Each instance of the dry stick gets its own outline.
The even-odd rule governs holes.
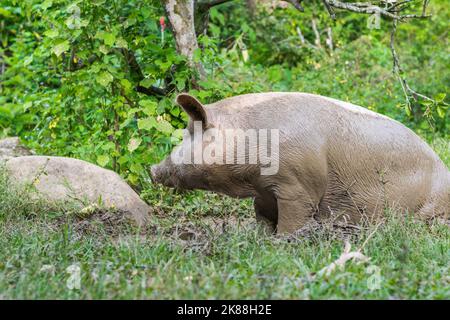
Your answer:
[[[361,246],[357,251],[360,252],[362,251],[368,242],[373,236],[375,234],[379,227],[384,221],[384,219],[381,219],[379,223],[375,226],[374,230],[370,233]]]
[[[312,24],[312,28],[315,35],[315,44],[318,48],[322,48],[321,43],[319,31],[318,31],[316,22],[315,18],[312,18],[311,22]]]
[[[305,38],[301,31],[300,27],[298,26],[297,25],[296,30],[298,35],[300,39],[302,45],[310,48],[316,50],[320,49],[314,45],[309,41],[306,39]]]
[[[327,37],[326,42],[330,50],[330,55],[333,50],[333,46],[332,31],[331,27],[328,27],[327,30]]]
[[[425,0],[423,1],[422,12],[422,16],[425,16],[426,14],[426,10],[428,5],[430,1],[431,0]]]
[[[306,42],[306,41],[303,35],[299,26],[297,26],[296,29],[298,35],[302,44],[305,44]]]

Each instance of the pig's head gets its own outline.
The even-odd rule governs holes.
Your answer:
[[[189,122],[186,133],[181,144],[174,148],[171,155],[158,164],[151,167],[151,175],[153,182],[162,184],[166,186],[178,189],[211,189],[210,185],[211,179],[211,174],[212,166],[201,163],[194,163],[194,161],[183,161],[179,158],[188,155],[190,159],[194,159],[194,152],[202,152],[204,146],[203,141],[194,141],[194,127],[198,130],[199,125],[201,130],[212,127],[208,120],[207,114],[204,106],[198,100],[191,96],[186,94],[180,94],[177,98],[177,102],[189,116]],[[173,159],[179,159],[178,161]]]

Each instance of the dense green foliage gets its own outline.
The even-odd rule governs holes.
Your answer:
[[[186,117],[172,101],[177,92],[189,91],[205,102],[243,93],[265,91],[301,91],[317,93],[356,103],[398,119],[423,134],[448,135],[448,110],[443,103],[450,79],[447,71],[449,64],[447,35],[449,12],[444,0],[433,0],[430,7],[433,17],[427,20],[402,23],[399,28],[397,45],[406,75],[414,88],[440,102],[436,105],[421,101],[412,104],[413,114],[407,106],[400,84],[392,73],[392,59],[389,47],[389,21],[382,21],[380,29],[367,29],[367,16],[341,12],[333,22],[319,3],[311,2],[304,14],[292,8],[283,9],[260,6],[256,12],[249,12],[241,2],[229,3],[211,9],[207,34],[199,37],[200,48],[195,57],[205,66],[206,78],[192,82],[198,76],[187,66],[185,58],[177,54],[169,28],[162,35],[159,20],[164,13],[160,2],[153,0],[76,1],[62,0],[1,0],[0,14],[1,42],[0,53],[4,62],[4,71],[1,75],[0,102],[0,135],[20,135],[26,143],[41,153],[74,156],[118,171],[132,183],[138,183],[146,165],[155,162],[170,150],[179,133],[176,128],[184,128]],[[148,95],[135,90],[138,88],[165,87],[171,89],[162,95]],[[315,36],[311,26],[313,18],[322,37],[320,47],[313,48]],[[332,51],[325,43],[327,27],[332,27],[333,41]],[[300,42],[299,29],[307,43]]]

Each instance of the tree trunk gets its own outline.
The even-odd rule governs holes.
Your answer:
[[[203,69],[200,63],[194,62],[194,53],[197,48],[198,50],[198,44],[195,30],[194,17],[194,0],[163,0],[165,10],[170,22],[175,39],[177,51],[182,55],[183,55],[187,58],[189,65],[199,71],[201,76],[203,73]]]

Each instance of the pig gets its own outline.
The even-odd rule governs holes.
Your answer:
[[[186,93],[178,95],[176,101],[190,118],[183,141],[173,150],[171,155],[160,163],[151,167],[151,177],[154,182],[178,189],[198,189],[209,190],[240,198],[253,197],[257,221],[262,222],[273,232],[284,234],[293,234],[314,219],[318,220],[340,215],[346,217],[347,221],[359,223],[363,217],[377,218],[389,208],[402,212],[408,212],[427,219],[438,217],[447,219],[450,211],[450,172],[446,166],[428,145],[411,130],[393,119],[353,104],[322,96],[305,93],[272,92],[240,95],[205,105]],[[250,163],[248,154],[241,156],[236,154],[232,159],[237,163],[194,161],[179,161],[181,155],[192,160],[192,155],[201,155],[214,140],[191,138],[195,130],[205,133],[212,129],[218,134],[223,134],[227,130],[263,130],[278,131],[278,140],[275,134],[268,141],[267,154],[271,154],[271,163],[261,161],[260,153],[256,162]],[[216,159],[224,158],[226,147],[236,150],[235,146],[230,147],[230,141],[217,143]],[[246,138],[246,151],[259,151],[261,146],[251,146]]]

